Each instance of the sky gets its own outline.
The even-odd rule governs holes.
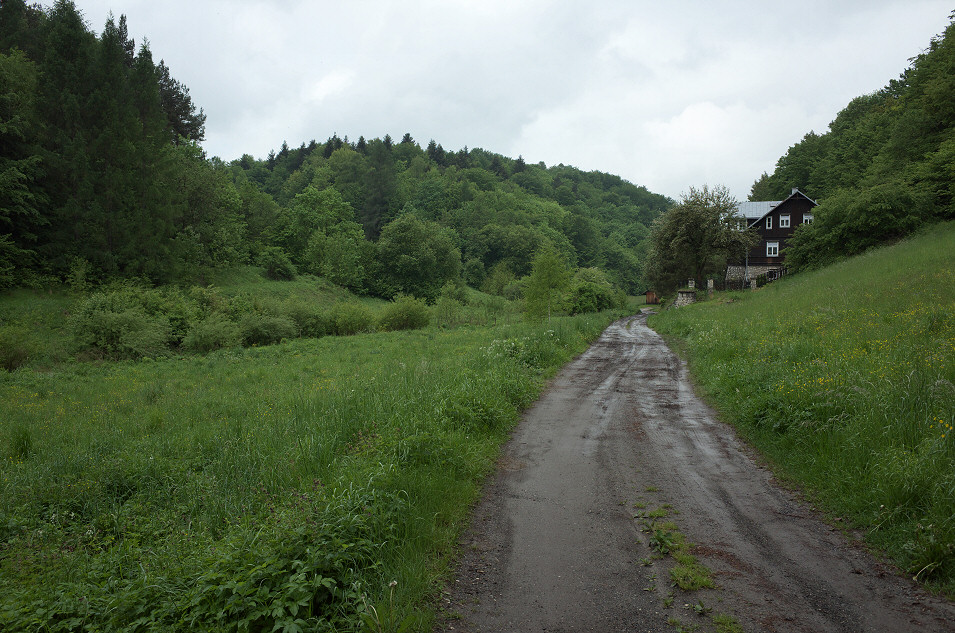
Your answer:
[[[207,115],[205,151],[228,161],[247,153],[261,159],[285,142],[292,147],[336,134],[351,139],[411,135],[423,148],[432,138],[447,150],[478,147],[532,163],[561,164],[613,173],[676,200],[691,187],[726,185],[737,199],[745,199],[754,181],[809,131],[821,133],[852,98],[878,90],[900,74],[948,25],[952,4],[937,0],[805,0],[801,2],[710,0],[330,0],[74,0],[92,30],[100,33],[109,15],[126,14],[130,36],[140,45],[146,38],[155,61],[162,59]]]

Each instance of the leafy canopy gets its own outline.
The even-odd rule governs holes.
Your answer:
[[[691,278],[700,282],[710,275],[723,273],[729,260],[743,255],[755,242],[757,236],[751,232],[741,230],[736,214],[738,203],[723,185],[710,189],[705,185],[699,189],[692,187],[681,197],[681,201],[658,218],[652,225],[646,264],[647,281],[660,292],[671,292]]]

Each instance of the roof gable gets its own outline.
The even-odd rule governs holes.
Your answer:
[[[748,214],[744,215],[748,222],[748,228],[757,224],[774,210],[778,207],[795,199],[802,198],[810,202],[813,207],[819,204],[807,196],[797,188],[793,188],[790,196],[784,200],[771,202],[746,202],[740,203],[738,209],[740,209],[745,205],[770,205],[762,207],[763,213],[757,216]],[[753,212],[760,210],[760,207],[755,206],[751,208]]]

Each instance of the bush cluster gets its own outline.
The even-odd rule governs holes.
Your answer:
[[[405,295],[400,295],[391,303],[385,307],[379,319],[379,329],[385,331],[407,330],[424,328],[430,323],[431,315],[428,307],[423,300]]]
[[[180,352],[203,354],[227,347],[269,345],[300,337],[320,337],[330,335],[351,335],[368,332],[423,328],[431,322],[430,308],[421,300],[403,296],[387,306],[379,319],[371,308],[359,301],[345,301],[328,308],[301,298],[267,301],[245,294],[227,296],[214,288],[195,287],[185,291],[170,287],[155,289],[124,282],[108,286],[86,297],[75,310],[68,325],[75,351],[85,358],[128,359],[165,357]],[[0,346],[0,367],[12,370],[26,362],[31,352],[9,327],[0,330],[0,342],[11,341]]]

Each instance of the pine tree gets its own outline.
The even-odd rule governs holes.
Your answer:
[[[30,262],[37,236],[37,229],[45,222],[39,211],[45,197],[37,183],[41,170],[41,161],[35,141],[36,116],[34,107],[37,81],[35,67],[22,51],[14,50],[10,56],[0,53],[0,288],[8,287],[15,282],[14,270]]]
[[[390,203],[396,187],[396,179],[394,166],[389,145],[376,139],[369,144],[369,170],[366,176],[364,185],[365,195],[362,211],[362,221],[367,237],[372,240],[377,240],[383,226],[391,219],[388,212]]]
[[[157,70],[161,103],[166,116],[168,133],[172,142],[178,144],[182,138],[195,142],[201,142],[205,137],[205,126],[206,116],[202,109],[197,112],[190,96],[188,88],[173,78],[168,67],[161,60]]]

